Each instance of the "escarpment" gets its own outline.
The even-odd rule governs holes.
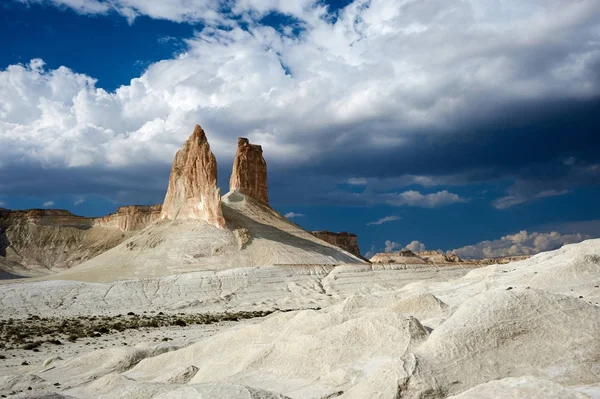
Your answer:
[[[154,221],[159,220],[161,213],[162,205],[158,204],[157,205],[147,206],[136,205],[126,206],[118,208],[116,212],[103,217],[95,218],[94,221],[94,225],[103,227],[114,228],[124,231],[135,231],[142,230]]]
[[[318,238],[331,244],[339,247],[358,256],[361,256],[358,241],[357,235],[352,233],[344,232],[317,231],[312,231],[311,234]]]

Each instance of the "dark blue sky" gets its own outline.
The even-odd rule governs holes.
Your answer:
[[[444,114],[448,123],[425,128],[398,123],[392,115],[409,111],[399,101],[387,114],[378,116],[377,109],[357,123],[328,126],[327,122],[314,122],[306,136],[290,135],[285,144],[299,149],[308,140],[315,153],[307,160],[296,154],[288,158],[264,151],[269,165],[270,195],[273,207],[282,213],[292,212],[304,215],[293,220],[308,229],[357,232],[363,252],[382,249],[386,240],[405,245],[416,239],[431,249],[452,249],[524,230],[575,233],[579,225],[585,234],[600,236],[600,152],[600,101],[597,90],[598,70],[590,75],[586,95],[531,99],[527,94],[498,104],[491,100],[496,89],[478,87],[459,78],[434,90],[453,91],[455,99],[469,91],[470,109]],[[194,38],[209,24],[204,21],[149,17],[140,10],[132,24],[116,11],[86,14],[45,1],[26,5],[11,0],[0,5],[0,70],[16,64],[28,65],[32,59],[42,59],[48,72],[63,66],[98,80],[95,86],[110,93],[142,75],[150,65],[195,50],[183,41]],[[53,201],[52,208],[65,208],[82,215],[103,215],[129,203],[151,204],[163,201],[170,166],[165,157],[124,167],[118,184],[119,168],[114,166],[102,179],[96,176],[102,168],[93,163],[84,167],[56,167],[54,162],[31,161],[27,153],[0,163],[0,203],[9,208],[33,208]],[[229,19],[258,38],[257,26],[272,26],[285,38],[282,42],[265,40],[277,50],[289,79],[299,79],[318,69],[301,63],[294,54],[287,54],[286,39],[297,46],[317,40],[308,35],[317,33],[309,17],[287,14],[285,9],[247,12],[263,14],[251,18],[228,7]],[[578,48],[548,48],[536,58],[526,59],[515,74],[536,74],[535,68],[544,68],[545,58],[560,57],[561,50],[574,55]],[[274,128],[272,119],[257,121],[250,116],[238,123],[242,135],[247,122],[247,132],[268,132],[276,137],[281,128]],[[221,190],[226,191],[231,165],[231,149],[218,156]],[[393,195],[414,191],[425,197],[444,191],[457,196],[427,205],[427,198],[413,199]],[[210,121],[195,120],[206,128],[211,143],[211,125],[218,139],[219,115],[229,105],[212,112]],[[329,2],[329,23],[333,24],[351,1]],[[372,18],[366,13],[352,25],[367,38],[371,31],[360,27]],[[340,108],[353,101],[351,96],[333,98],[331,103]],[[331,94],[326,84],[321,85],[323,92],[311,92],[317,102]],[[371,147],[377,140],[402,137],[401,142]],[[6,137],[19,141],[16,132],[0,125]],[[135,131],[144,121],[135,120],[138,125],[123,126],[123,132]],[[378,225],[369,224],[387,216],[398,218]],[[582,84],[578,71],[574,71],[572,87]],[[368,184],[347,184],[348,179],[367,179]],[[227,137],[222,139],[234,149],[235,141]],[[426,177],[431,182],[424,184],[413,176]],[[391,106],[391,102],[376,104],[379,109]],[[363,55],[375,50],[375,45],[364,49]],[[416,99],[415,104],[426,104],[428,99]],[[117,129],[106,121],[110,133]],[[16,87],[16,83],[7,79],[4,83]],[[523,60],[525,56],[516,54],[513,59]],[[181,129],[191,132],[193,125]],[[372,72],[370,77],[387,71]],[[89,107],[103,107],[98,102]]]

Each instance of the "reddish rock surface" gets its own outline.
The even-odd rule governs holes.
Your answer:
[[[331,244],[339,247],[357,256],[361,256],[359,248],[358,243],[357,235],[352,233],[344,232],[334,233],[336,232],[322,231],[312,231],[311,234],[318,238]]]
[[[169,180],[168,190],[162,208],[161,218],[173,220],[178,219],[202,219],[215,226],[221,228],[226,226],[220,203],[220,192],[217,186],[217,165],[215,156],[212,152],[204,131],[197,124],[193,133],[184,144],[183,148],[176,153]]]
[[[239,138],[236,156],[234,160],[232,174],[230,180],[230,191],[236,190],[244,194],[262,202],[268,204],[267,166],[262,154],[262,147],[259,145],[250,144],[247,138]]]

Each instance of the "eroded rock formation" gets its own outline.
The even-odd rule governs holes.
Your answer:
[[[159,205],[145,206],[136,205],[119,207],[116,212],[112,214],[94,219],[94,225],[103,227],[116,228],[122,231],[136,231],[141,230],[148,226],[151,223],[159,219],[161,214],[162,205],[158,204]]]
[[[221,207],[221,201],[220,191],[217,185],[217,164],[215,156],[212,152],[204,131],[200,126],[196,125],[193,133],[184,144],[183,148],[177,152],[172,166],[167,193],[162,208],[161,218],[173,220],[178,219],[200,219],[222,229],[226,226]]]
[[[443,253],[438,251],[429,250],[423,251],[419,251],[415,253],[407,249],[397,252],[384,252],[375,254],[370,260],[372,263],[385,264],[418,264],[449,265],[454,264],[473,265],[477,265],[481,266],[495,264],[503,264],[528,259],[530,255],[493,258],[473,259],[461,259],[457,254],[450,252]]]
[[[247,138],[239,138],[236,156],[234,160],[232,174],[230,180],[230,191],[236,190],[263,203],[268,204],[267,167],[266,162],[262,154],[262,147],[259,145],[250,144]]]
[[[101,226],[98,222],[101,218],[91,218],[74,215],[67,210],[37,209],[23,211],[0,209],[0,256],[7,260],[15,262],[27,268],[56,269],[71,267],[91,258],[118,245],[131,234],[119,229],[116,223],[110,228]]]
[[[361,256],[360,249],[359,250],[357,235],[352,233],[345,232],[341,232],[337,233],[328,231],[312,231],[311,234],[318,238],[331,244],[339,247],[357,256]]]

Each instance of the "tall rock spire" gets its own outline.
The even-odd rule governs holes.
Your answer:
[[[230,180],[230,190],[236,190],[246,195],[262,202],[268,205],[267,167],[266,162],[262,154],[262,147],[259,145],[250,144],[247,138],[238,138],[238,145],[235,159],[234,160],[232,174]]]
[[[162,208],[161,219],[202,219],[215,226],[221,228],[226,226],[220,203],[220,191],[217,185],[217,165],[215,156],[212,152],[204,131],[200,126],[196,125],[193,133],[184,144],[183,148],[176,153],[171,171],[167,193]]]

